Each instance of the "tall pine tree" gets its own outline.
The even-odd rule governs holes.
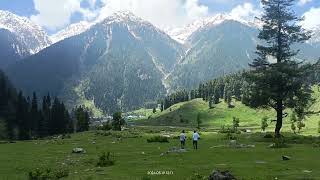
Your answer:
[[[294,56],[296,56],[298,51],[291,49],[293,44],[303,42],[310,38],[309,34],[300,26],[298,25],[300,20],[292,10],[295,0],[261,0],[264,9],[264,13],[260,19],[263,23],[263,27],[259,34],[258,38],[264,42],[257,46],[257,57],[250,66],[254,68],[252,73],[248,76],[248,79],[251,85],[251,100],[250,104],[255,107],[271,107],[276,111],[277,115],[275,134],[276,137],[280,137],[280,132],[282,125],[284,115],[283,112],[285,108],[297,108],[306,107],[311,96],[309,87],[305,85],[303,80],[304,76],[304,70],[299,63],[294,60]]]

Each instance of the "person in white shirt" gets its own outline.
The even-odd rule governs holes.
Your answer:
[[[198,140],[200,139],[199,133],[198,135],[197,131],[194,131],[192,138],[193,140],[193,147],[194,149],[198,149],[198,145],[197,147],[198,144]]]
[[[186,148],[185,147],[185,143],[186,139],[185,131],[183,130],[180,136],[181,148],[182,149]]]

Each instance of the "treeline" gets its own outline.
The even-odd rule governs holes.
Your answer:
[[[0,138],[4,139],[19,140],[25,140],[39,138],[59,134],[71,133],[75,131],[86,131],[89,127],[89,112],[83,107],[77,107],[70,113],[66,108],[63,102],[62,102],[57,98],[51,98],[49,94],[43,97],[41,102],[34,92],[32,98],[24,96],[21,91],[18,94],[2,71],[0,71]]]
[[[244,73],[242,72],[237,73],[223,77],[208,81],[209,82],[199,84],[198,88],[190,91],[184,90],[178,91],[169,95],[160,101],[162,110],[166,109],[175,104],[181,102],[183,102],[198,98],[201,98],[209,103],[210,108],[212,108],[214,104],[219,104],[220,99],[224,99],[225,103],[226,101],[231,108],[231,103],[232,97],[238,100],[245,100],[244,96],[246,89],[246,84],[244,79],[242,75]]]
[[[161,100],[160,101],[162,111],[177,103],[181,102],[185,102],[193,99],[200,98],[208,102],[208,107],[213,108],[215,104],[218,104],[222,98],[226,103],[227,103],[229,107],[233,107],[232,103],[232,99],[240,101],[244,104],[249,105],[255,102],[251,99],[250,90],[250,84],[246,81],[246,77],[250,71],[243,71],[218,78],[208,81],[209,82],[199,84],[198,88],[189,91],[185,90],[180,90],[173,93]],[[313,85],[317,84],[320,85],[320,60],[313,65],[307,64],[303,66],[311,66],[310,68],[306,68],[309,72],[305,74],[309,74],[305,79],[307,85]]]

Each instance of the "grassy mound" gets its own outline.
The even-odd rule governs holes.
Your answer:
[[[140,115],[147,117],[133,122],[138,125],[165,126],[197,127],[196,121],[198,113],[200,113],[202,123],[202,127],[218,129],[224,126],[232,126],[233,117],[236,117],[240,119],[240,128],[248,128],[259,131],[260,129],[262,117],[267,117],[269,126],[267,130],[272,130],[275,125],[275,115],[275,111],[272,109],[253,109],[245,105],[238,101],[233,100],[234,108],[229,108],[227,104],[222,101],[213,108],[209,110],[208,103],[200,99],[196,99],[189,101],[176,104],[167,109],[162,112],[158,111],[152,114],[152,110],[145,109],[141,109],[137,111]],[[305,121],[306,126],[303,131],[303,133],[308,134],[316,133],[318,128],[319,114],[308,115]],[[316,100],[314,104],[311,106],[310,111],[315,112],[320,112],[320,93],[317,87],[314,87],[314,92],[313,96]],[[284,129],[290,132],[290,115],[284,119]],[[290,109],[285,111],[290,114]]]

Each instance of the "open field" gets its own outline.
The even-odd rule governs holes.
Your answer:
[[[191,129],[188,131],[187,152],[181,153],[173,153],[165,154],[171,147],[179,147],[179,142],[174,137],[179,135],[181,129],[171,128],[155,128],[145,127],[143,128],[134,128],[121,132],[114,132],[107,136],[93,132],[74,134],[71,138],[65,139],[54,139],[20,142],[9,144],[0,144],[0,175],[1,179],[27,179],[29,171],[42,167],[59,168],[67,169],[69,174],[65,179],[166,179],[190,179],[195,178],[197,173],[200,176],[207,177],[213,169],[230,170],[238,179],[320,179],[320,163],[319,159],[320,147],[314,147],[320,143],[320,137],[314,137],[312,141],[304,140],[300,137],[285,133],[288,140],[289,148],[273,149],[268,147],[271,143],[272,139],[268,139],[262,138],[264,134],[256,133],[243,133],[237,136],[239,143],[244,144],[256,145],[252,148],[235,148],[227,146],[230,141],[226,139],[226,135],[213,132],[202,132],[198,150],[191,149]],[[108,167],[96,167],[98,155],[104,152],[109,152],[114,153],[115,165]],[[166,134],[171,136],[168,143],[147,143],[146,139],[152,135]],[[80,147],[86,150],[86,154],[71,154],[72,148]],[[170,175],[148,175],[148,171],[170,171]],[[281,160],[283,155],[290,156],[292,159],[288,161]]]
[[[266,139],[260,129],[261,118],[265,116],[269,118],[267,131],[272,134],[274,126],[270,121],[274,116],[273,110],[256,110],[245,106],[239,102],[233,101],[234,108],[228,108],[224,101],[209,110],[207,103],[198,98],[191,101],[177,104],[162,112],[152,113],[152,110],[142,109],[132,113],[145,116],[150,118],[130,122],[136,124],[121,132],[105,131],[93,131],[74,134],[69,138],[62,139],[61,137],[29,141],[20,141],[8,144],[0,143],[0,179],[28,179],[28,173],[38,168],[42,169],[47,168],[54,170],[62,170],[68,174],[64,179],[116,179],[173,179],[206,179],[213,169],[230,170],[233,175],[239,179],[320,179],[320,163],[319,159],[320,149],[320,140],[318,129],[319,115],[315,114],[307,117],[305,121],[306,127],[297,135],[291,133],[289,118],[285,118],[283,131],[285,142],[290,147],[277,149],[268,147],[273,143],[273,139]],[[233,117],[238,117],[240,121],[240,130],[250,129],[252,133],[233,134],[239,144],[250,145],[250,148],[236,148],[229,145],[231,140],[227,138],[227,134],[217,133],[223,125],[231,126]],[[199,111],[202,119],[201,137],[198,150],[193,150],[190,138],[192,131],[196,126],[195,120]],[[188,133],[187,152],[179,152],[165,153],[171,149],[180,146],[178,137],[182,129],[186,129]],[[97,167],[99,156],[104,152],[111,152],[115,165],[107,167]],[[147,138],[158,136],[169,136],[169,143],[148,143]],[[319,112],[320,104],[320,93],[315,91],[314,96],[317,100],[310,110]],[[72,154],[72,149],[79,147],[85,150],[85,154]],[[158,172],[167,171],[168,175],[151,175],[147,172]],[[283,155],[290,156],[292,160],[286,161],[282,160]]]

